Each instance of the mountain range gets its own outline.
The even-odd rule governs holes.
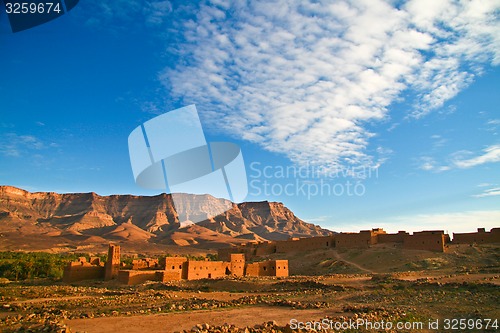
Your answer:
[[[176,205],[181,208],[182,214],[178,214],[170,194],[161,194],[154,196],[117,195],[101,196],[95,193],[74,193],[62,194],[51,192],[31,192],[11,186],[0,186],[0,243],[5,244],[0,249],[41,249],[48,247],[84,248],[96,244],[105,244],[112,242],[131,244],[145,244],[187,246],[210,249],[253,241],[280,240],[292,237],[311,237],[331,234],[333,232],[301,220],[281,203],[268,201],[235,203],[208,195],[176,194]],[[224,213],[211,218],[208,213],[219,207],[232,207]],[[195,224],[186,223],[194,216],[199,217],[205,215],[207,219]],[[189,226],[181,228],[185,223]]]

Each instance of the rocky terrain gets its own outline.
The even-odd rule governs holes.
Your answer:
[[[206,195],[202,196],[186,194],[179,196],[182,214],[177,214],[171,195],[165,194],[154,196],[115,195],[101,196],[94,193],[81,193],[61,194],[50,192],[39,192],[33,193],[10,186],[0,186],[0,237],[3,241],[2,249],[42,250],[57,247],[66,249],[73,246],[83,249],[93,244],[103,244],[110,241],[131,243],[150,248],[155,244],[183,246],[195,246],[201,248],[213,248],[255,240],[275,240],[299,237],[326,235],[332,232],[302,221],[280,202],[248,202],[237,204]],[[210,217],[199,223],[180,229],[181,223],[189,222],[190,217],[205,215],[215,207],[229,204],[232,208],[221,215]]]
[[[131,287],[118,285],[112,282],[87,282],[70,286],[46,281],[15,283],[0,285],[0,331],[5,332],[138,332],[151,331],[196,333],[229,332],[255,333],[260,332],[306,332],[310,329],[295,330],[294,325],[298,322],[327,322],[333,325],[362,320],[373,323],[407,324],[408,329],[373,330],[363,326],[354,329],[336,330],[344,332],[443,332],[445,318],[462,318],[475,321],[487,319],[497,320],[497,327],[459,330],[463,332],[497,332],[500,316],[498,301],[500,295],[499,274],[445,274],[422,272],[390,274],[336,274],[319,277],[261,278],[228,278],[216,280],[184,281],[165,283],[147,283]],[[439,320],[439,329],[428,329],[428,322]]]
[[[298,253],[290,257],[291,276],[286,278],[265,277],[255,278],[251,277],[172,281],[167,283],[149,282],[133,286],[120,285],[115,281],[84,281],[67,285],[57,280],[37,279],[15,282],[0,278],[0,332],[120,332],[141,333],[145,331],[173,333],[248,333],[311,332],[311,329],[294,329],[294,323],[330,323],[334,325],[359,321],[410,325],[403,329],[369,329],[364,326],[344,329],[316,330],[324,332],[497,332],[500,328],[500,311],[498,304],[500,297],[500,246],[496,244],[480,245],[453,245],[449,253],[444,253],[376,247],[363,251],[352,249],[335,252],[315,251],[305,254]],[[464,319],[468,326],[464,329],[446,330],[445,319]],[[429,328],[429,323],[437,321],[438,327]],[[488,319],[490,327],[485,326]]]

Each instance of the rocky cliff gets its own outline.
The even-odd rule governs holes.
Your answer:
[[[236,204],[206,195],[202,196],[185,194],[181,196],[182,201],[176,200],[177,206],[182,205],[182,214],[177,213],[170,194],[151,196],[118,195],[102,196],[93,193],[81,193],[61,194],[50,192],[39,192],[33,193],[10,186],[0,186],[0,236],[6,237],[22,234],[26,236],[49,237],[57,237],[75,242],[136,241],[144,241],[162,244],[197,245],[205,247],[218,246],[222,244],[255,241],[285,239],[289,237],[303,237],[325,235],[331,232],[318,226],[302,221],[280,202],[248,202]],[[189,221],[190,217],[206,214],[216,207],[230,204],[232,208],[225,213],[185,228],[180,228],[181,223]]]

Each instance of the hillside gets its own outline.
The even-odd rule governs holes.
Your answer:
[[[315,225],[304,222],[293,214],[289,209],[279,202],[248,202],[237,204],[207,195],[202,196],[186,194],[181,195],[182,214],[177,213],[170,194],[151,196],[118,195],[102,196],[95,193],[80,193],[60,194],[52,192],[30,192],[10,186],[0,186],[0,236],[3,241],[2,249],[40,249],[58,247],[79,247],[111,241],[139,244],[146,248],[150,245],[194,246],[200,248],[213,248],[252,241],[279,240],[291,237],[307,237],[331,234],[331,232]],[[215,207],[229,204],[232,208],[225,213],[184,228],[180,228],[181,224],[188,223],[193,216],[205,216]]]

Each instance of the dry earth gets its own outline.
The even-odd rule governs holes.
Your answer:
[[[500,245],[451,246],[448,253],[436,253],[425,251],[406,251],[392,246],[375,246],[369,249],[324,250],[305,253],[277,254],[270,257],[277,259],[286,256],[293,276],[286,278],[228,278],[216,280],[180,281],[161,284],[151,282],[135,286],[120,285],[115,282],[89,281],[68,285],[53,281],[41,280],[0,284],[0,331],[5,332],[176,332],[211,333],[295,332],[292,319],[306,323],[326,319],[330,323],[339,325],[362,320],[373,325],[390,322],[393,329],[383,330],[369,330],[363,327],[336,330],[332,332],[497,332],[500,319]],[[466,329],[444,330],[445,319],[463,319],[467,324]],[[405,330],[394,328],[398,323],[424,326]],[[429,328],[429,322],[439,320],[439,329]],[[491,320],[487,329],[487,320]]]
[[[318,321],[327,318],[334,323],[343,323],[363,319],[372,323],[390,322],[394,325],[400,322],[428,324],[429,320],[439,319],[442,327],[444,318],[471,319],[500,319],[500,274],[453,274],[443,275],[427,272],[387,274],[333,275],[320,277],[252,278],[171,282],[166,284],[148,283],[136,286],[124,286],[111,282],[96,282],[67,285],[45,281],[3,284],[0,288],[0,329],[4,332],[146,332],[291,332],[290,321],[296,319],[303,322]],[[391,330],[395,332],[439,332],[425,329]],[[358,332],[371,331],[359,328],[354,330],[340,330],[344,332]],[[470,330],[474,332],[496,332],[493,326],[490,330]]]

